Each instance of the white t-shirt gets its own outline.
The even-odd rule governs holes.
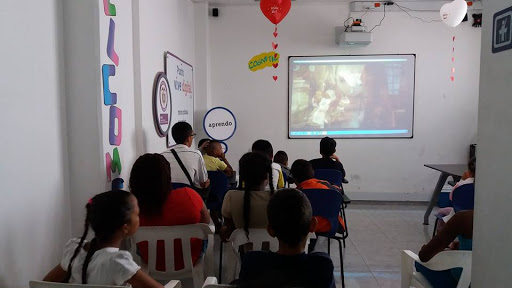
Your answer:
[[[119,248],[108,247],[96,251],[93,255],[89,263],[87,270],[87,284],[123,286],[128,280],[132,278],[141,267],[134,262],[131,254],[127,251],[120,251]],[[72,274],[69,283],[78,284],[82,284],[82,268],[87,252],[82,248],[72,264]],[[64,249],[64,254],[60,266],[67,272],[70,259],[71,259],[76,248],[79,246],[80,238],[75,238],[68,241]]]
[[[279,189],[278,188],[279,174],[280,176],[281,166],[277,163],[273,162],[271,165],[272,169],[272,183],[275,190]],[[265,188],[269,188],[268,186]]]
[[[171,181],[177,183],[183,183],[189,185],[191,184],[185,174],[176,160],[170,149],[174,149],[177,153],[182,162],[189,174],[195,187],[200,187],[200,185],[208,180],[208,176],[204,161],[200,151],[192,149],[185,145],[181,144],[173,145],[169,150],[163,152],[162,155],[167,159],[170,164],[171,172]]]

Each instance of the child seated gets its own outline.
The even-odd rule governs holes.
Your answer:
[[[333,169],[338,170],[342,173],[343,177],[342,182],[346,184],[350,182],[345,178],[346,176],[346,172],[343,165],[340,160],[338,156],[335,154],[336,150],[336,145],[337,145],[335,140],[329,137],[323,137],[320,143],[320,153],[323,157],[311,160],[310,161],[314,170],[319,169]]]
[[[252,146],[252,152],[260,153],[266,156],[271,162],[273,159],[273,148],[270,142],[266,140],[261,139],[254,142]],[[276,163],[272,163],[272,181],[268,184],[273,186],[274,190],[281,189],[279,188],[284,188],[284,179],[280,165]]]
[[[464,172],[463,176],[462,176],[460,181],[456,183],[449,195],[449,199],[453,201],[452,196],[454,192],[458,187],[469,184],[473,184],[474,182],[476,171],[476,158],[472,157],[468,163],[468,170]],[[442,230],[446,222],[448,222],[455,213],[454,209],[451,207],[447,207],[443,208],[439,208],[438,215],[443,216],[443,221],[436,219],[438,222],[437,231],[435,232]]]
[[[273,186],[270,186],[270,192],[264,189],[272,179],[272,171],[270,159],[261,153],[250,152],[243,155],[239,160],[240,180],[240,187],[235,190],[231,190],[226,193],[223,202],[221,211],[224,219],[224,223],[220,233],[221,238],[223,241],[227,240],[235,229],[243,229],[248,233],[248,228],[264,228],[268,226],[267,211],[268,202],[274,191]]]
[[[290,179],[290,169],[288,166],[288,156],[286,152],[281,150],[277,152],[276,153],[273,159],[275,164],[276,163],[279,164],[281,167],[282,172],[288,179],[288,183]],[[289,182],[292,183],[294,182]]]
[[[233,172],[232,168],[225,156],[222,150],[222,147],[219,141],[215,140],[210,140],[208,146],[205,148],[206,154],[203,155],[204,160],[207,171],[219,171],[224,172],[227,176],[231,176]]]
[[[418,254],[419,257],[422,262],[427,262],[437,254],[448,248],[452,250],[472,250],[473,224],[473,210],[459,211],[447,222],[444,228],[437,234],[425,245],[421,249]],[[456,287],[460,277],[462,268],[456,268],[440,271],[434,271],[429,269],[417,262],[415,264],[416,270],[424,276],[433,287],[453,288]]]
[[[135,233],[139,226],[139,209],[137,200],[130,192],[118,190],[99,194],[90,199],[86,207],[85,230],[81,238],[72,239],[65,245],[63,258],[60,264],[58,265],[44,277],[43,281],[66,283],[125,286],[127,282],[135,288],[163,288],[163,286],[154,280],[141,270],[141,267],[136,264],[129,252],[118,250],[124,237],[131,236]],[[85,241],[90,225],[96,236],[90,241]]]
[[[198,149],[201,153],[202,155],[206,154],[206,148],[209,144],[210,140],[209,138],[204,138],[200,140],[199,139],[198,145]]]
[[[334,287],[333,268],[332,261],[327,253],[319,252],[304,254],[308,233],[314,231],[317,223],[312,216],[312,208],[306,196],[297,189],[282,189],[275,193],[271,198],[268,204],[267,211],[269,224],[267,230],[271,237],[278,237],[279,247],[278,252],[255,251],[247,253],[243,258],[239,279],[240,287]]]
[[[302,191],[302,190],[309,189],[332,190],[340,192],[343,196],[344,193],[342,188],[333,185],[326,181],[321,180],[314,178],[314,172],[311,163],[303,159],[297,159],[292,165],[291,171],[295,180],[298,189]],[[329,220],[319,216],[314,216],[317,220],[318,224],[314,232],[326,232],[330,231],[331,227]],[[343,234],[346,230],[344,221],[340,215],[338,215],[338,220],[339,224],[337,229],[338,233]]]

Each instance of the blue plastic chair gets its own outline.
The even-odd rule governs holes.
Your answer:
[[[453,192],[452,196],[452,200],[454,211],[457,212],[465,210],[474,210],[474,203],[475,189],[474,182],[470,184],[466,184],[456,188]]]
[[[326,181],[333,185],[340,187],[343,189],[342,184],[345,175],[341,171],[334,169],[315,169],[314,172],[315,178],[317,179]],[[346,208],[348,203],[351,203],[351,200],[345,195],[343,195],[343,199],[342,216],[345,222],[345,228],[348,235],[348,229],[346,216],[345,212],[345,208]],[[346,246],[345,239],[343,239],[344,248]]]
[[[327,181],[330,183],[339,187],[342,187],[342,181],[344,177],[343,173],[341,171],[334,169],[315,169],[314,172],[315,178],[321,180]]]
[[[475,188],[474,183],[469,183],[471,184],[466,184],[458,187],[453,191],[452,196],[452,201],[453,208],[455,213],[466,210],[474,210],[474,204]],[[443,221],[444,215],[435,214],[436,219],[432,238],[435,236],[437,229],[438,221]]]
[[[208,171],[208,177],[210,181],[210,192],[208,197],[208,201],[206,203],[207,208],[211,210],[221,210],[224,197],[228,190],[229,181],[227,176],[223,172],[215,171]]]
[[[171,185],[173,190],[186,187],[189,188],[193,188],[189,185],[184,183],[172,182]]]
[[[344,287],[343,253],[342,249],[341,240],[345,239],[348,235],[347,233],[342,237],[336,236],[338,225],[338,217],[343,204],[343,198],[341,193],[337,191],[328,189],[305,189],[301,191],[306,195],[310,202],[312,207],[313,216],[319,216],[327,219],[331,225],[330,231],[323,233],[315,233],[318,238],[319,236],[328,238],[328,254],[330,254],[330,240],[333,239],[337,241],[339,245],[340,261],[342,283],[342,287]]]

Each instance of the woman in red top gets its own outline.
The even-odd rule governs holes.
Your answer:
[[[171,172],[169,162],[160,154],[152,154],[148,153],[139,157],[134,164],[131,171],[129,184],[131,192],[135,195],[139,203],[140,209],[140,226],[166,226],[183,225],[201,223],[210,223],[210,217],[206,207],[198,193],[190,188],[182,188],[171,191]],[[174,239],[174,252],[175,270],[182,270],[184,267],[181,239]],[[156,269],[160,271],[165,271],[165,248],[164,241],[157,241],[157,265]],[[200,255],[202,247],[202,240],[198,239],[191,239],[191,249],[193,263],[196,263]],[[141,243],[137,246],[144,262],[147,262],[148,247],[147,243]]]

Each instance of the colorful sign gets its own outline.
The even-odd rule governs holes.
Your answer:
[[[116,70],[119,66],[120,58],[115,48],[115,39],[116,23],[114,19],[117,15],[116,5],[110,3],[110,0],[99,0],[99,5],[103,6],[104,16],[100,18],[100,29],[104,31],[108,24],[108,30],[106,39],[101,39],[101,44],[107,43],[102,50],[104,54],[101,55],[102,87],[102,97],[103,99],[102,116],[104,139],[108,139],[108,143],[103,143],[105,159],[106,178],[108,182],[112,182],[113,178],[120,177],[122,170],[122,159],[119,149],[122,142],[122,118],[123,112],[119,104],[121,95],[111,91],[111,84],[116,76]]]
[[[164,137],[167,135],[170,128],[170,123],[172,114],[171,89],[168,80],[164,72],[159,72],[155,79],[153,91],[153,107],[154,121],[158,136]]]
[[[273,52],[270,52],[266,53],[262,53],[251,58],[249,62],[248,63],[249,70],[253,71],[254,72],[258,70],[263,69],[267,67],[272,67],[277,68],[279,61],[279,53]]]

